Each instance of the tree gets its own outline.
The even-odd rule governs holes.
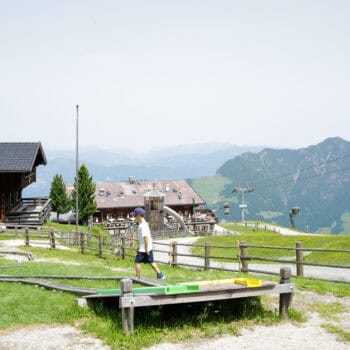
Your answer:
[[[61,174],[56,174],[53,179],[52,184],[51,182],[50,194],[49,196],[51,200],[52,209],[57,213],[57,223],[59,220],[59,215],[62,214],[66,213],[70,210],[71,206],[70,200],[69,199],[67,195],[66,188]]]
[[[97,208],[97,204],[95,198],[95,184],[94,184],[87,168],[84,164],[79,168],[78,175],[78,218],[79,222],[87,222],[90,217],[96,212]],[[74,213],[76,210],[76,180],[75,178],[74,187],[71,196],[71,200],[72,206]]]

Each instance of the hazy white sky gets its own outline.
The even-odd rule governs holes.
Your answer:
[[[128,148],[139,151],[165,145],[222,141],[240,145],[267,145],[275,147],[302,147],[317,143],[330,136],[340,136],[350,141],[349,113],[350,104],[350,1],[323,0],[254,0],[133,0],[0,0],[0,119],[1,141],[42,141],[44,148],[75,149],[75,105],[80,105],[79,128],[80,146],[92,145],[102,148]]]

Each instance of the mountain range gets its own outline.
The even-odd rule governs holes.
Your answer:
[[[95,182],[126,181],[130,175],[140,180],[170,179],[186,179],[198,193],[216,213],[220,220],[239,221],[243,215],[239,205],[243,202],[247,207],[244,212],[246,220],[266,221],[290,227],[290,213],[293,207],[299,207],[299,212],[294,218],[297,228],[303,231],[335,233],[350,232],[350,142],[337,137],[329,138],[318,144],[298,149],[275,149],[258,146],[240,146],[217,143],[186,145],[152,150],[141,154],[123,150],[104,150],[92,148],[82,148],[79,153],[79,161],[87,166]],[[75,152],[46,150],[48,164],[37,168],[37,181],[22,192],[24,197],[39,196],[48,196],[50,185],[55,174],[60,173],[66,183],[73,182],[75,174]],[[229,209],[224,210],[225,204]]]
[[[334,136],[325,140],[319,144],[295,150],[285,149],[272,149],[266,148],[258,152],[248,152],[228,160],[223,165],[219,167],[214,177],[189,180],[191,184],[217,213],[220,218],[239,220],[241,216],[241,210],[239,206],[243,200],[247,207],[245,211],[245,219],[271,222],[290,227],[290,213],[292,208],[299,207],[299,213],[294,218],[297,228],[304,231],[335,233],[345,232],[350,233],[350,142]],[[224,206],[226,202],[230,207],[230,215],[224,215]],[[210,193],[204,192],[211,187]]]
[[[105,150],[91,147],[79,149],[79,164],[85,163],[95,182],[127,181],[130,175],[139,180],[146,180],[167,179],[171,180],[192,178],[204,176],[214,175],[219,167],[227,160],[248,151],[256,152],[264,148],[260,146],[238,146],[225,143],[202,143],[204,144],[183,145],[154,149],[141,153],[137,153],[126,150]],[[61,174],[66,183],[74,182],[76,167],[76,156],[75,151],[57,150],[44,150],[48,161],[46,166],[38,166],[37,171],[37,181],[23,191],[23,197],[42,196],[48,196],[53,178],[56,174]]]

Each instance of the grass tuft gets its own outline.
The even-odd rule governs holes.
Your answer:
[[[340,341],[350,342],[350,332],[346,331],[345,331],[339,327],[338,327],[333,324],[329,323],[324,323],[326,324],[322,324],[322,328],[323,327],[329,332],[337,335]]]

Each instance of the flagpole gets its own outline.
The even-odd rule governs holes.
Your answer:
[[[79,134],[78,130],[79,122],[79,105],[76,105],[76,173],[75,184],[76,192],[75,211],[75,215],[76,241],[78,241],[78,226],[79,220],[78,222],[79,212],[79,206],[78,192],[79,194],[78,171],[79,162],[78,151],[78,138]]]

